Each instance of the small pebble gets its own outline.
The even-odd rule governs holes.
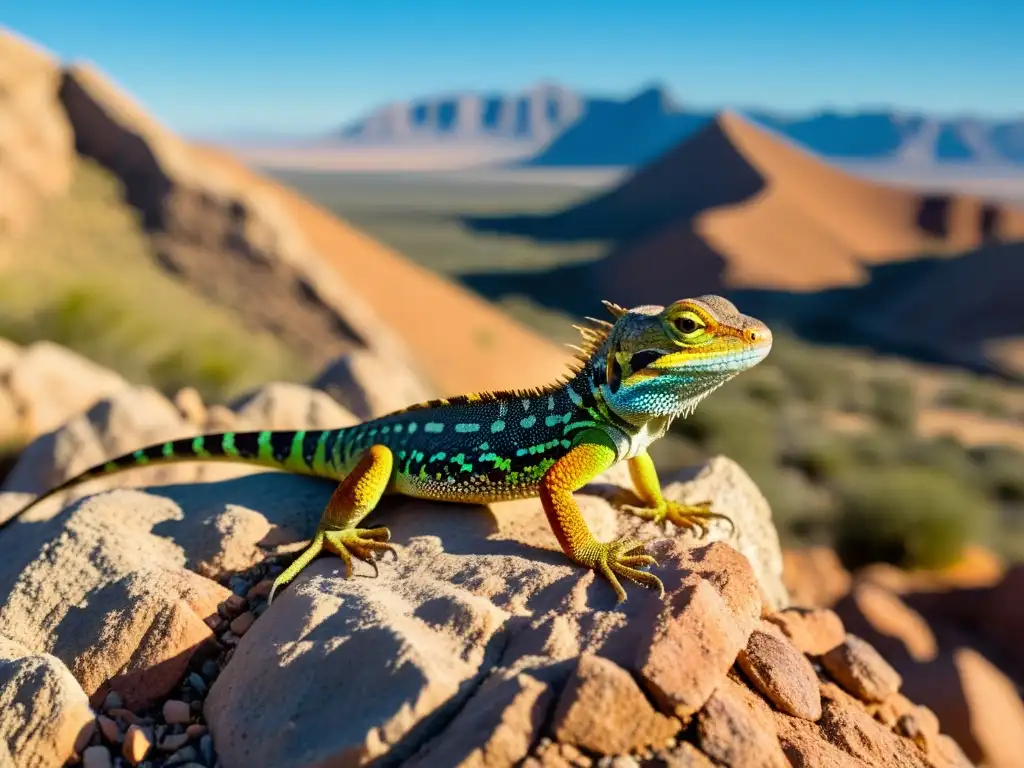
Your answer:
[[[189,740],[187,733],[171,734],[164,737],[159,743],[159,750],[166,752],[175,752],[185,746]]]
[[[107,695],[104,700],[103,709],[108,711],[114,709],[121,709],[123,706],[123,700],[117,692],[112,690]]]
[[[203,706],[203,702],[197,699],[190,702],[189,705],[191,711],[195,714],[201,713]]]
[[[231,631],[228,631],[220,636],[220,641],[226,645],[230,646],[234,646],[238,641],[239,637]]]
[[[172,699],[165,702],[162,709],[164,720],[170,724],[179,723],[184,724],[188,724],[191,718],[191,712],[188,704],[182,701]]]
[[[82,764],[83,768],[112,768],[112,757],[106,746],[91,746],[84,750]]]
[[[131,725],[135,724],[142,725],[145,721],[145,719],[138,716],[130,710],[122,708],[109,709],[107,714],[111,717],[121,720],[127,725]]]
[[[186,733],[190,739],[196,739],[201,737],[206,734],[207,729],[205,725],[199,723],[195,723],[188,726]]]
[[[208,734],[206,734],[201,737],[199,744],[199,748],[204,761],[207,765],[213,765],[215,759],[214,748],[212,737]]]
[[[74,742],[73,749],[76,754],[82,755],[85,749],[90,745],[97,730],[97,722],[93,720],[84,725],[79,732]]]
[[[204,621],[213,633],[218,634],[226,630],[228,624],[227,620],[219,615],[214,615],[206,618]]]
[[[246,611],[231,621],[230,626],[231,632],[239,636],[244,635],[252,625],[256,617],[252,612]]]
[[[172,766],[190,762],[199,762],[199,756],[194,747],[186,746],[177,751],[168,758],[165,764],[168,768]]]
[[[121,737],[120,730],[115,720],[105,715],[100,715],[97,719],[100,730],[103,736],[109,743],[116,744],[120,742]]]
[[[263,579],[250,589],[246,596],[249,601],[252,601],[256,599],[261,599],[265,600],[269,595],[274,582],[272,579]]]
[[[230,620],[244,611],[246,607],[246,602],[244,597],[233,594],[228,596],[218,607],[218,610],[223,617]]]
[[[208,689],[206,682],[200,674],[193,672],[187,678],[188,683],[194,691],[200,695],[204,695]]]
[[[122,747],[122,754],[127,761],[132,765],[136,765],[145,759],[152,746],[152,742],[150,737],[143,728],[137,725],[130,726],[125,735]]]
[[[209,659],[203,663],[201,670],[203,677],[208,681],[213,681],[219,676],[220,668],[216,661]]]

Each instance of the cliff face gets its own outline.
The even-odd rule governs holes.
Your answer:
[[[577,93],[556,85],[539,84],[520,93],[502,94],[463,93],[422,98],[414,101],[388,104],[343,130],[342,137],[350,141],[369,144],[448,140],[464,142],[503,140],[541,143],[550,140],[578,118],[585,108],[585,99]]]

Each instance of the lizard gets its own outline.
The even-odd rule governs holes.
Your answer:
[[[705,397],[770,354],[773,334],[764,322],[740,312],[732,302],[716,294],[677,300],[667,306],[645,305],[626,309],[607,300],[603,303],[614,322],[587,317],[587,326],[575,326],[583,338],[566,373],[551,383],[530,389],[491,391],[425,401],[356,425],[339,429],[220,432],[153,444],[85,470],[32,500],[1,527],[44,499],[78,483],[136,467],[177,461],[220,460],[246,463],[337,482],[309,544],[274,581],[268,601],[325,550],[340,557],[349,578],[355,558],[372,564],[387,551],[398,557],[387,526],[362,527],[362,523],[387,494],[476,505],[538,496],[559,546],[573,562],[593,570],[611,584],[619,603],[627,598],[619,577],[665,594],[662,581],[646,568],[658,564],[644,544],[630,537],[598,542],[589,529],[572,494],[615,464],[626,460],[635,493],[643,505],[621,505],[621,510],[658,523],[666,521],[706,536],[711,519],[732,519],[711,509],[711,502],[688,504],[665,499],[648,447],[666,433],[675,419],[689,416]]]

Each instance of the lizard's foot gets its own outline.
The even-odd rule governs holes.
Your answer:
[[[639,517],[659,523],[668,520],[676,526],[690,530],[698,529],[701,539],[708,534],[708,522],[716,519],[725,521],[729,524],[731,531],[735,529],[734,523],[728,516],[711,511],[711,501],[704,501],[693,504],[685,504],[671,500],[666,500],[663,505],[655,507],[640,507],[629,505],[623,505],[622,510]]]
[[[324,550],[337,554],[344,562],[346,579],[352,576],[352,557],[371,563],[376,568],[374,553],[391,551],[397,558],[397,552],[392,544],[387,543],[390,539],[390,531],[385,526],[371,529],[354,528],[337,530],[318,529],[307,549],[284,571],[279,575],[272,586],[268,599],[268,605],[272,603],[275,592],[291,581],[314,559]]]
[[[592,562],[586,563],[610,582],[620,603],[626,599],[626,594],[618,579],[621,576],[641,585],[657,589],[660,597],[664,595],[664,586],[660,579],[653,574],[637,569],[640,567],[657,564],[655,558],[646,552],[644,545],[637,540],[622,539],[599,544]]]

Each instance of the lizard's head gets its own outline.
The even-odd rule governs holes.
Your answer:
[[[610,407],[629,421],[643,421],[649,418],[686,416],[707,395],[738,374],[754,366],[767,356],[772,346],[772,332],[763,322],[739,312],[733,304],[720,296],[707,295],[675,302],[668,306],[642,306],[627,310],[605,301],[605,305],[616,319],[592,360],[603,397]]]

